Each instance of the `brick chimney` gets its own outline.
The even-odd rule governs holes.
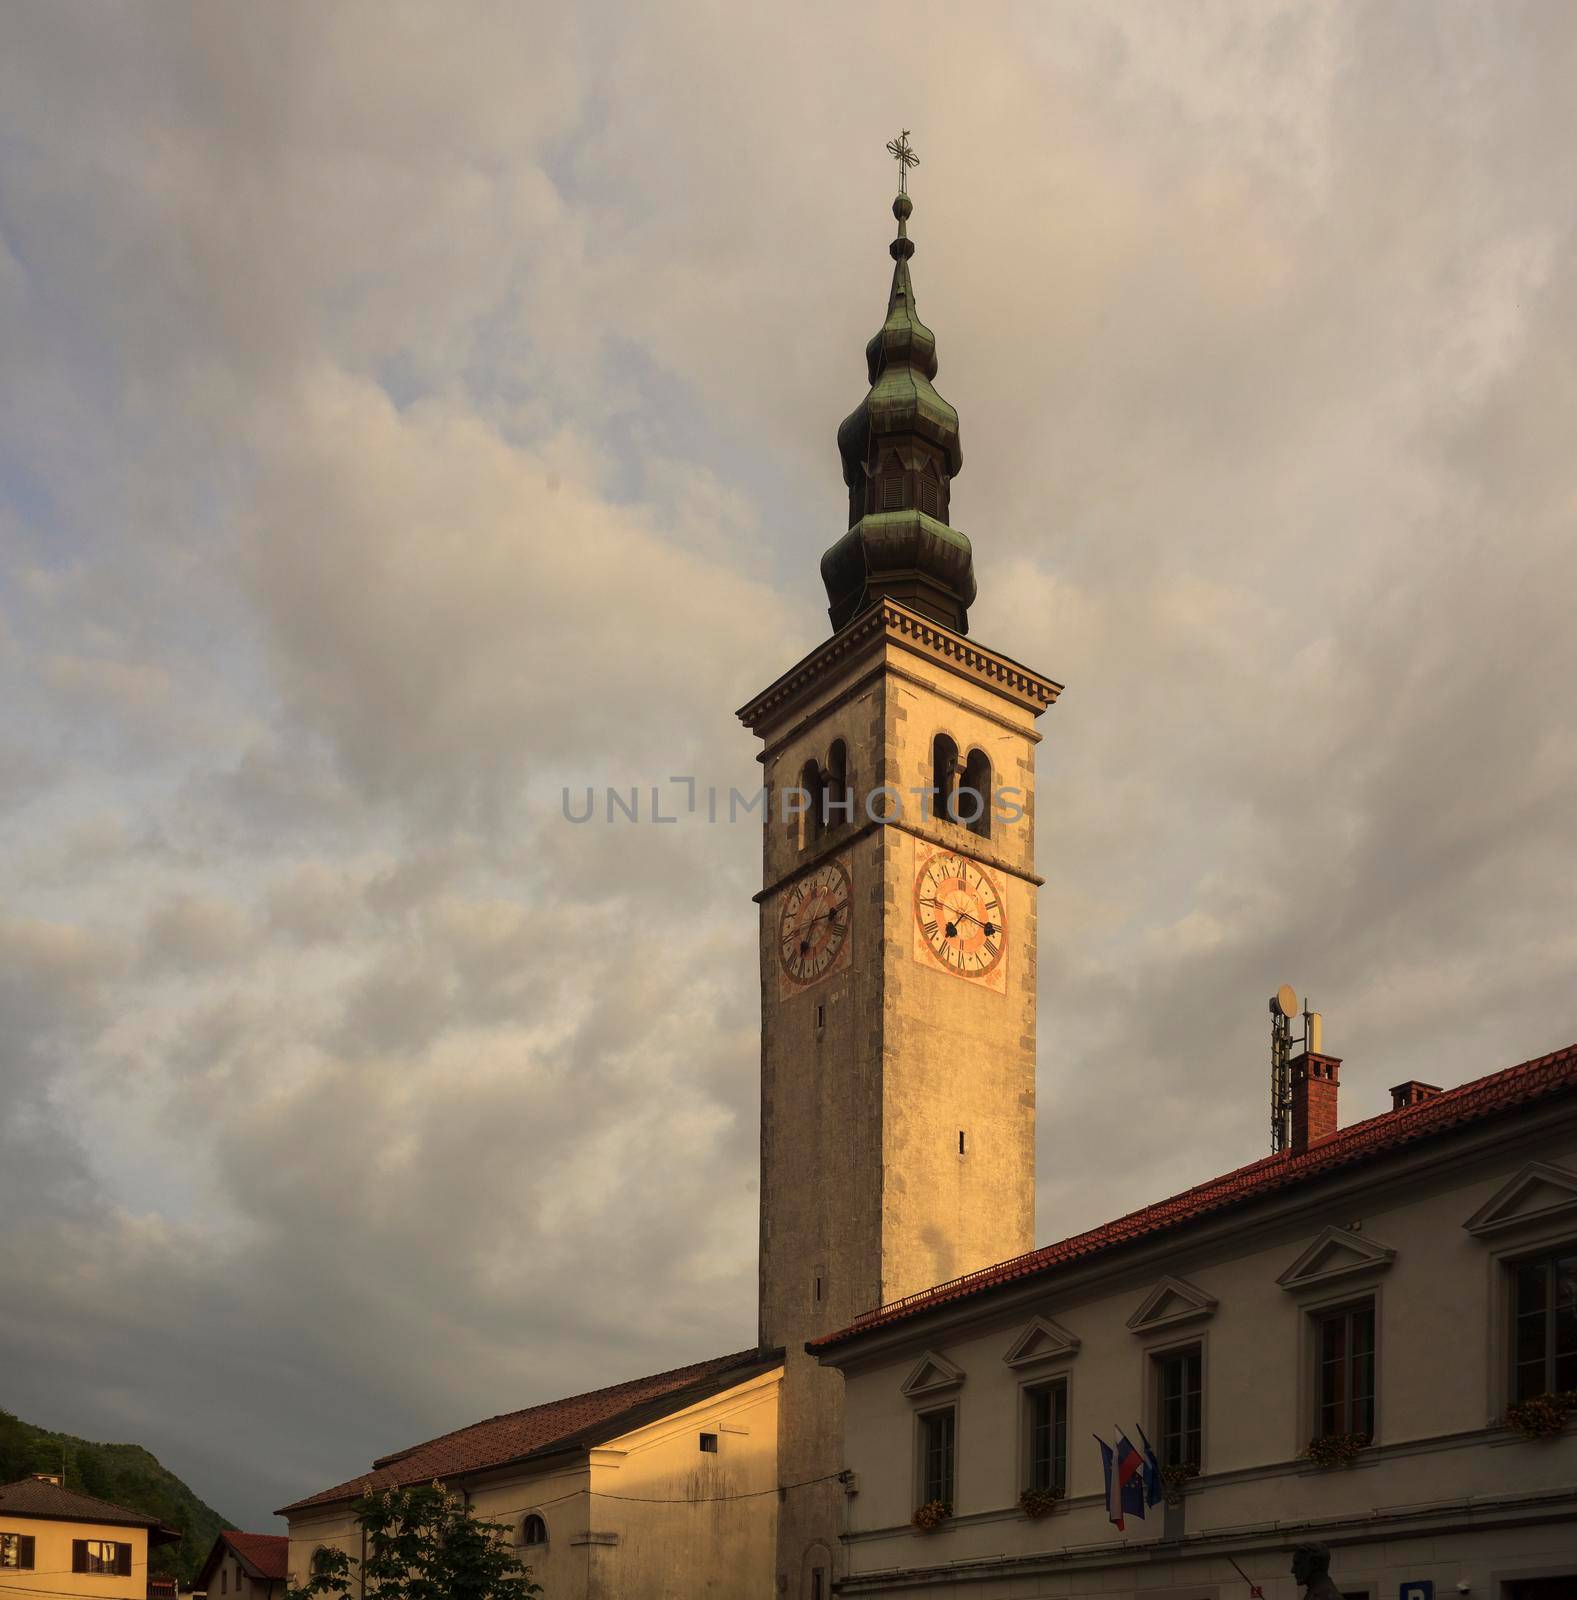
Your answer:
[[[1417,1080],[1409,1080],[1390,1088],[1394,1110],[1398,1110],[1419,1104],[1438,1096],[1444,1091],[1438,1086],[1430,1085]]]
[[[1307,1051],[1291,1062],[1292,1092],[1291,1151],[1297,1153],[1335,1134],[1338,1124],[1338,1099],[1340,1058]]]

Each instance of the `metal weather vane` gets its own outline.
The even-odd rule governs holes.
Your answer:
[[[909,130],[904,129],[898,138],[887,142],[886,148],[899,164],[900,178],[900,192],[906,194],[907,170],[919,164],[919,159],[909,143]]]

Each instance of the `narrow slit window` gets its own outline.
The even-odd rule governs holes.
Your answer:
[[[966,1153],[965,1148],[966,1142],[964,1130],[960,1129],[958,1133],[958,1153],[961,1157]]]

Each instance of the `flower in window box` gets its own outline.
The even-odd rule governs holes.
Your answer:
[[[1321,1468],[1345,1467],[1351,1465],[1360,1453],[1372,1443],[1372,1435],[1366,1433],[1348,1432],[1323,1435],[1311,1440],[1304,1453],[1314,1467]]]
[[[943,1500],[932,1500],[922,1504],[915,1509],[912,1518],[912,1524],[918,1532],[926,1533],[932,1531],[952,1515],[952,1506]]]
[[[1062,1500],[1064,1491],[1060,1486],[1054,1485],[1042,1488],[1027,1488],[1022,1491],[1019,1502],[1021,1507],[1030,1518],[1038,1519],[1052,1512]]]
[[[1165,1503],[1171,1506],[1179,1505],[1182,1500],[1186,1483],[1191,1479],[1199,1476],[1200,1470],[1198,1462],[1187,1462],[1167,1466],[1160,1469]]]
[[[1516,1430],[1529,1440],[1554,1437],[1564,1432],[1569,1414],[1577,1407],[1577,1393],[1568,1391],[1541,1394],[1509,1406],[1505,1414],[1505,1425]]]

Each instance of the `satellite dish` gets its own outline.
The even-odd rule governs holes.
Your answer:
[[[1284,1017],[1290,1019],[1297,1015],[1297,997],[1291,986],[1284,984],[1278,990],[1270,1003],[1270,1009]]]

